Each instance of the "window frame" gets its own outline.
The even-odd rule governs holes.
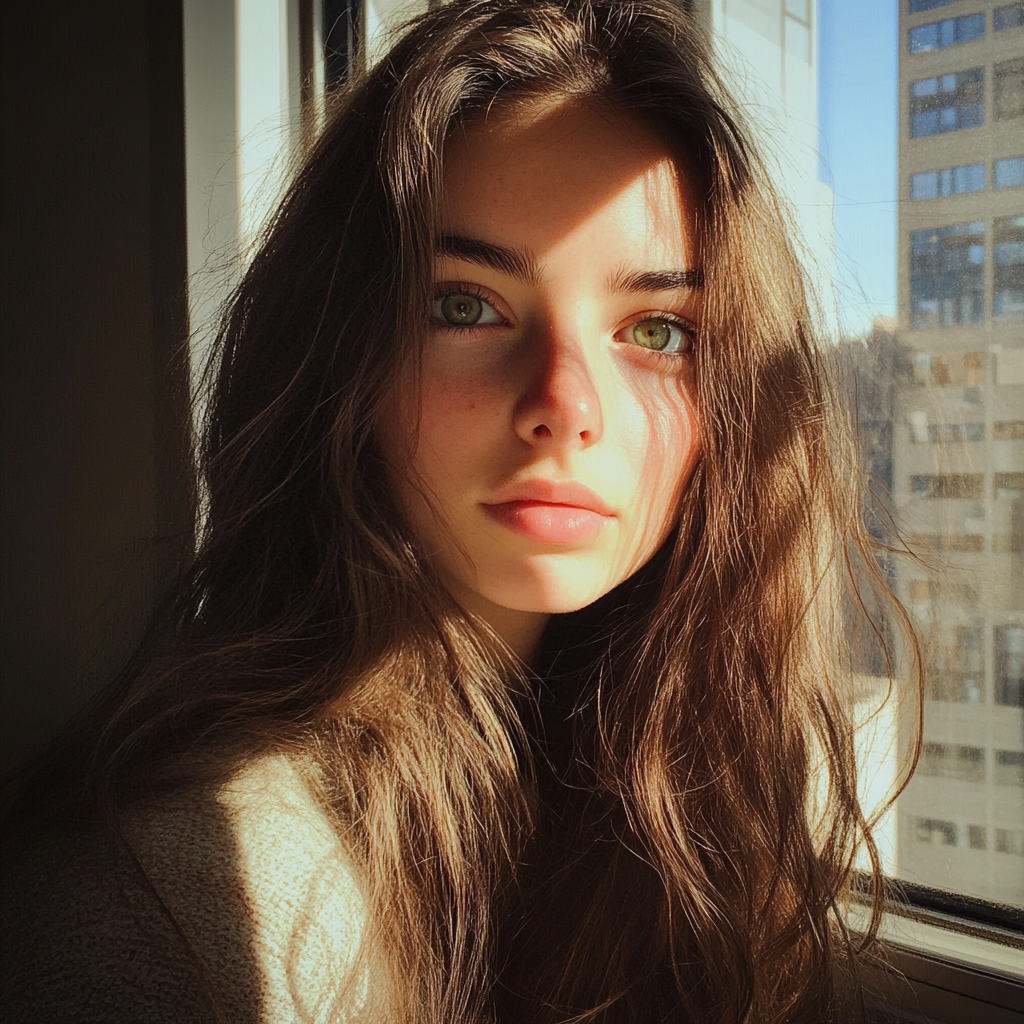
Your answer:
[[[1024,958],[1019,976],[994,968],[981,969],[954,956],[938,955],[910,939],[890,937],[893,922],[908,921],[992,944],[1024,951],[1024,910],[961,894],[886,877],[884,881],[886,904],[883,931],[886,965],[867,969],[874,979],[883,980],[881,975],[896,971],[908,979],[919,1005],[928,989],[976,1007],[978,1003],[1013,1013],[1014,1007],[1024,1006]],[[336,22],[337,34],[325,33],[336,56],[336,65],[327,71],[328,87],[343,78],[346,69],[357,69],[366,51],[366,21],[361,0],[340,0],[331,6],[345,9],[347,20]],[[871,897],[871,877],[857,872],[851,888],[852,903],[863,908]],[[938,0],[914,13],[948,9],[959,0]],[[977,1018],[963,1012],[949,1019],[949,1024],[976,1024]],[[985,119],[989,117],[988,81],[982,80],[982,101]],[[317,2],[302,5],[311,14],[325,6]],[[886,999],[889,1006],[899,1002],[898,996]]]

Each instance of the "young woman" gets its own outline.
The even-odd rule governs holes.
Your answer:
[[[21,794],[14,815],[24,834],[12,873],[9,1019],[472,1022],[823,1022],[841,1015],[853,946],[841,920],[856,845],[875,851],[855,790],[846,635],[853,609],[888,600],[866,545],[848,440],[838,422],[801,270],[771,187],[730,107],[697,27],[668,0],[477,0],[436,8],[418,20],[385,60],[344,93],[266,235],[224,321],[201,462],[206,499],[197,554],[132,665]]]

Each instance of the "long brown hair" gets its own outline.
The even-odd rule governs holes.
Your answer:
[[[199,459],[205,496],[198,552],[139,654],[91,720],[89,791],[114,813],[140,792],[224,775],[266,750],[296,751],[365,879],[370,914],[364,949],[388,1002],[374,1012],[400,1022],[567,1021],[819,1022],[833,1018],[849,940],[839,918],[859,842],[879,864],[856,790],[844,614],[889,602],[864,530],[857,475],[786,219],[716,73],[700,28],[669,0],[469,0],[429,10],[374,69],[332,98],[332,115],[270,225],[223,322]],[[455,130],[503,103],[551,95],[579,96],[632,112],[671,142],[699,196],[706,303],[696,359],[703,454],[683,500],[677,531],[647,567],[593,607],[551,623],[534,673],[515,665],[483,627],[470,621],[440,585],[395,506],[375,432],[398,374],[416,363],[428,305],[446,139]]]

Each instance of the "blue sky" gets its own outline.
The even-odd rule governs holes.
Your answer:
[[[895,0],[819,0],[819,122],[821,159],[820,178],[834,188],[838,296],[844,328],[854,333],[867,332],[873,315],[896,315],[896,205],[898,8]]]

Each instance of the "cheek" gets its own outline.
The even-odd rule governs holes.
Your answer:
[[[494,376],[455,372],[428,364],[424,368],[417,408],[416,434],[410,468],[437,492],[443,492],[466,471],[476,468],[489,450],[495,434],[502,424],[503,403]]]
[[[623,405],[624,438],[621,445],[638,468],[636,496],[640,505],[649,509],[651,519],[662,520],[667,514],[673,517],[701,449],[699,425],[694,404],[695,391],[692,372],[654,378],[649,374],[625,374],[627,398]],[[656,529],[658,525],[652,521],[649,525]]]

